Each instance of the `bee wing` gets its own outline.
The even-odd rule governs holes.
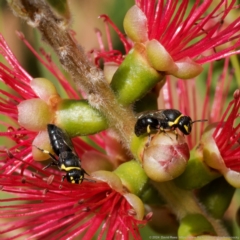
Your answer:
[[[152,117],[160,119],[164,119],[165,117],[165,115],[163,113],[163,109],[159,109],[161,110],[155,110],[145,111],[140,113],[136,115],[136,119],[137,118],[139,119],[145,117],[147,118],[148,117]]]
[[[65,146],[63,146],[63,150],[65,148],[68,148],[75,153],[75,151],[73,145],[73,144],[70,137],[69,136],[63,129],[57,128],[56,130],[56,134],[60,137],[59,138],[63,140],[63,144],[65,144]]]

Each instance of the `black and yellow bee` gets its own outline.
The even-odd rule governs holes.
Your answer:
[[[206,120],[198,120],[192,121],[192,119],[188,116],[184,115],[179,111],[175,109],[164,109],[166,110],[147,111],[140,114],[135,125],[135,129],[134,129],[136,136],[140,136],[144,134],[150,134],[157,131],[169,131],[174,130],[178,128],[184,135],[189,135],[191,132],[193,123],[197,122],[208,121]]]
[[[88,175],[85,170],[81,167],[81,162],[75,151],[71,140],[69,136],[63,130],[56,126],[52,124],[48,124],[47,127],[50,143],[55,154],[55,155],[51,154],[48,150],[41,149],[36,146],[39,150],[47,154],[51,157],[52,161],[45,167],[43,168],[45,169],[51,166],[56,166],[61,170],[66,172],[66,175],[61,179],[63,180],[66,178],[68,182],[75,184],[81,184],[84,179],[89,180],[89,179],[84,178],[84,174]]]

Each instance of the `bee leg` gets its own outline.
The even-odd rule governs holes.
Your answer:
[[[183,135],[181,131],[180,132],[178,128],[176,128],[175,130],[174,128],[174,132],[176,135],[176,140],[178,140],[178,137],[181,136],[185,137],[184,133]]]
[[[177,141],[178,139],[178,134],[175,130],[176,138]]]
[[[66,175],[63,175],[61,181],[62,183],[66,177]]]
[[[85,180],[89,182],[93,182],[96,183],[96,181],[91,179],[86,178],[82,179]]]
[[[164,134],[167,135],[173,142],[173,140],[169,134],[165,131],[163,129]]]
[[[55,156],[48,151],[40,148],[34,145],[32,145],[38,149],[38,150],[42,151],[42,152],[47,154],[51,157],[52,161],[42,169],[44,170],[50,167],[51,166],[58,166],[59,165],[59,161],[57,160]]]
[[[55,160],[58,161],[56,159],[52,161],[43,168],[43,170],[44,170],[50,167],[51,166],[58,166],[58,163],[55,162]]]
[[[97,182],[95,180],[89,179],[84,177],[83,180],[85,180],[89,182]],[[89,176],[90,176],[85,170],[81,168],[84,174],[88,175]]]
[[[148,140],[146,144],[145,145],[146,148],[149,146],[152,139],[152,138],[150,134],[148,134]]]

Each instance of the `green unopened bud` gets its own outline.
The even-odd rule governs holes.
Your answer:
[[[139,196],[144,203],[150,205],[161,206],[166,204],[165,200],[160,196],[158,192],[149,181],[149,184],[146,184],[142,191],[140,196]]]
[[[101,115],[99,111],[90,106],[86,100],[74,100],[64,99],[58,104],[56,112],[55,120],[55,124],[66,131],[69,135],[71,137],[82,135],[87,135],[94,134],[107,128],[108,126],[106,119]]]
[[[148,178],[146,174],[139,163],[135,161],[130,161],[120,165],[114,172],[114,173],[120,177],[123,184],[128,190],[130,192],[139,196],[141,193],[144,187],[147,183],[148,182]]]
[[[189,79],[193,78],[197,76],[203,71],[203,67],[199,64],[198,64],[189,58],[186,58],[178,62],[175,62],[175,63],[177,67],[172,70],[167,72],[167,74],[170,74],[178,78],[185,79]]]
[[[18,106],[18,119],[19,125],[24,127],[29,130],[36,131],[38,131],[45,130],[48,123],[52,122],[54,117],[54,113],[50,107],[43,100],[39,99],[30,99],[28,100],[22,101]]]
[[[148,37],[148,34],[147,19],[145,15],[142,11],[138,6],[135,5],[129,9],[124,18],[123,24],[124,28],[125,31],[128,37],[134,42],[143,42],[147,41]]]
[[[210,182],[214,179],[215,179],[222,175],[217,171],[210,167],[204,162],[202,148],[201,144],[200,144],[190,152],[190,158],[188,162],[187,166],[185,170],[180,176],[173,180],[178,187],[189,190],[201,188]]]
[[[171,56],[160,42],[155,39],[153,39],[146,43],[146,51],[148,59],[152,67],[159,71],[164,72],[169,71],[167,72],[177,71],[177,67],[174,62]]]
[[[136,159],[137,160],[142,163],[143,159],[143,156],[144,150],[147,146],[148,142],[148,138],[146,136],[142,136],[138,137],[134,134],[132,138],[131,145],[131,150],[134,155]]]
[[[225,179],[222,177],[213,181],[198,191],[198,196],[200,200],[204,205],[212,216],[216,218],[222,218],[222,217],[226,210],[228,208],[233,196],[234,192],[235,192],[235,188],[228,184]]]
[[[134,48],[130,51],[122,63],[117,70],[112,79],[111,86],[116,95],[118,100],[122,105],[127,106],[140,99],[144,96],[159,82],[165,77],[160,73],[150,66],[146,58],[146,54],[144,45],[139,44],[135,44]]]
[[[167,134],[163,133],[158,134],[154,135],[147,148],[143,149],[143,168],[150,179],[151,179],[157,182],[169,181],[177,177],[182,174],[185,169],[190,155],[188,146],[185,140],[184,136],[178,135],[177,138],[175,133],[168,132]]]
[[[215,232],[213,227],[212,226],[203,215],[199,214],[192,214],[188,215],[181,220],[179,229],[178,230],[178,236],[180,236],[185,240],[191,239],[191,237],[195,237],[194,238],[204,235],[206,235],[204,237],[216,236],[216,232]],[[208,239],[210,238],[205,238]]]

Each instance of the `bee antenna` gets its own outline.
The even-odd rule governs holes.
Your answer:
[[[207,119],[200,119],[202,120],[198,120],[192,121],[191,125],[192,124],[196,122],[204,122],[209,120]]]

